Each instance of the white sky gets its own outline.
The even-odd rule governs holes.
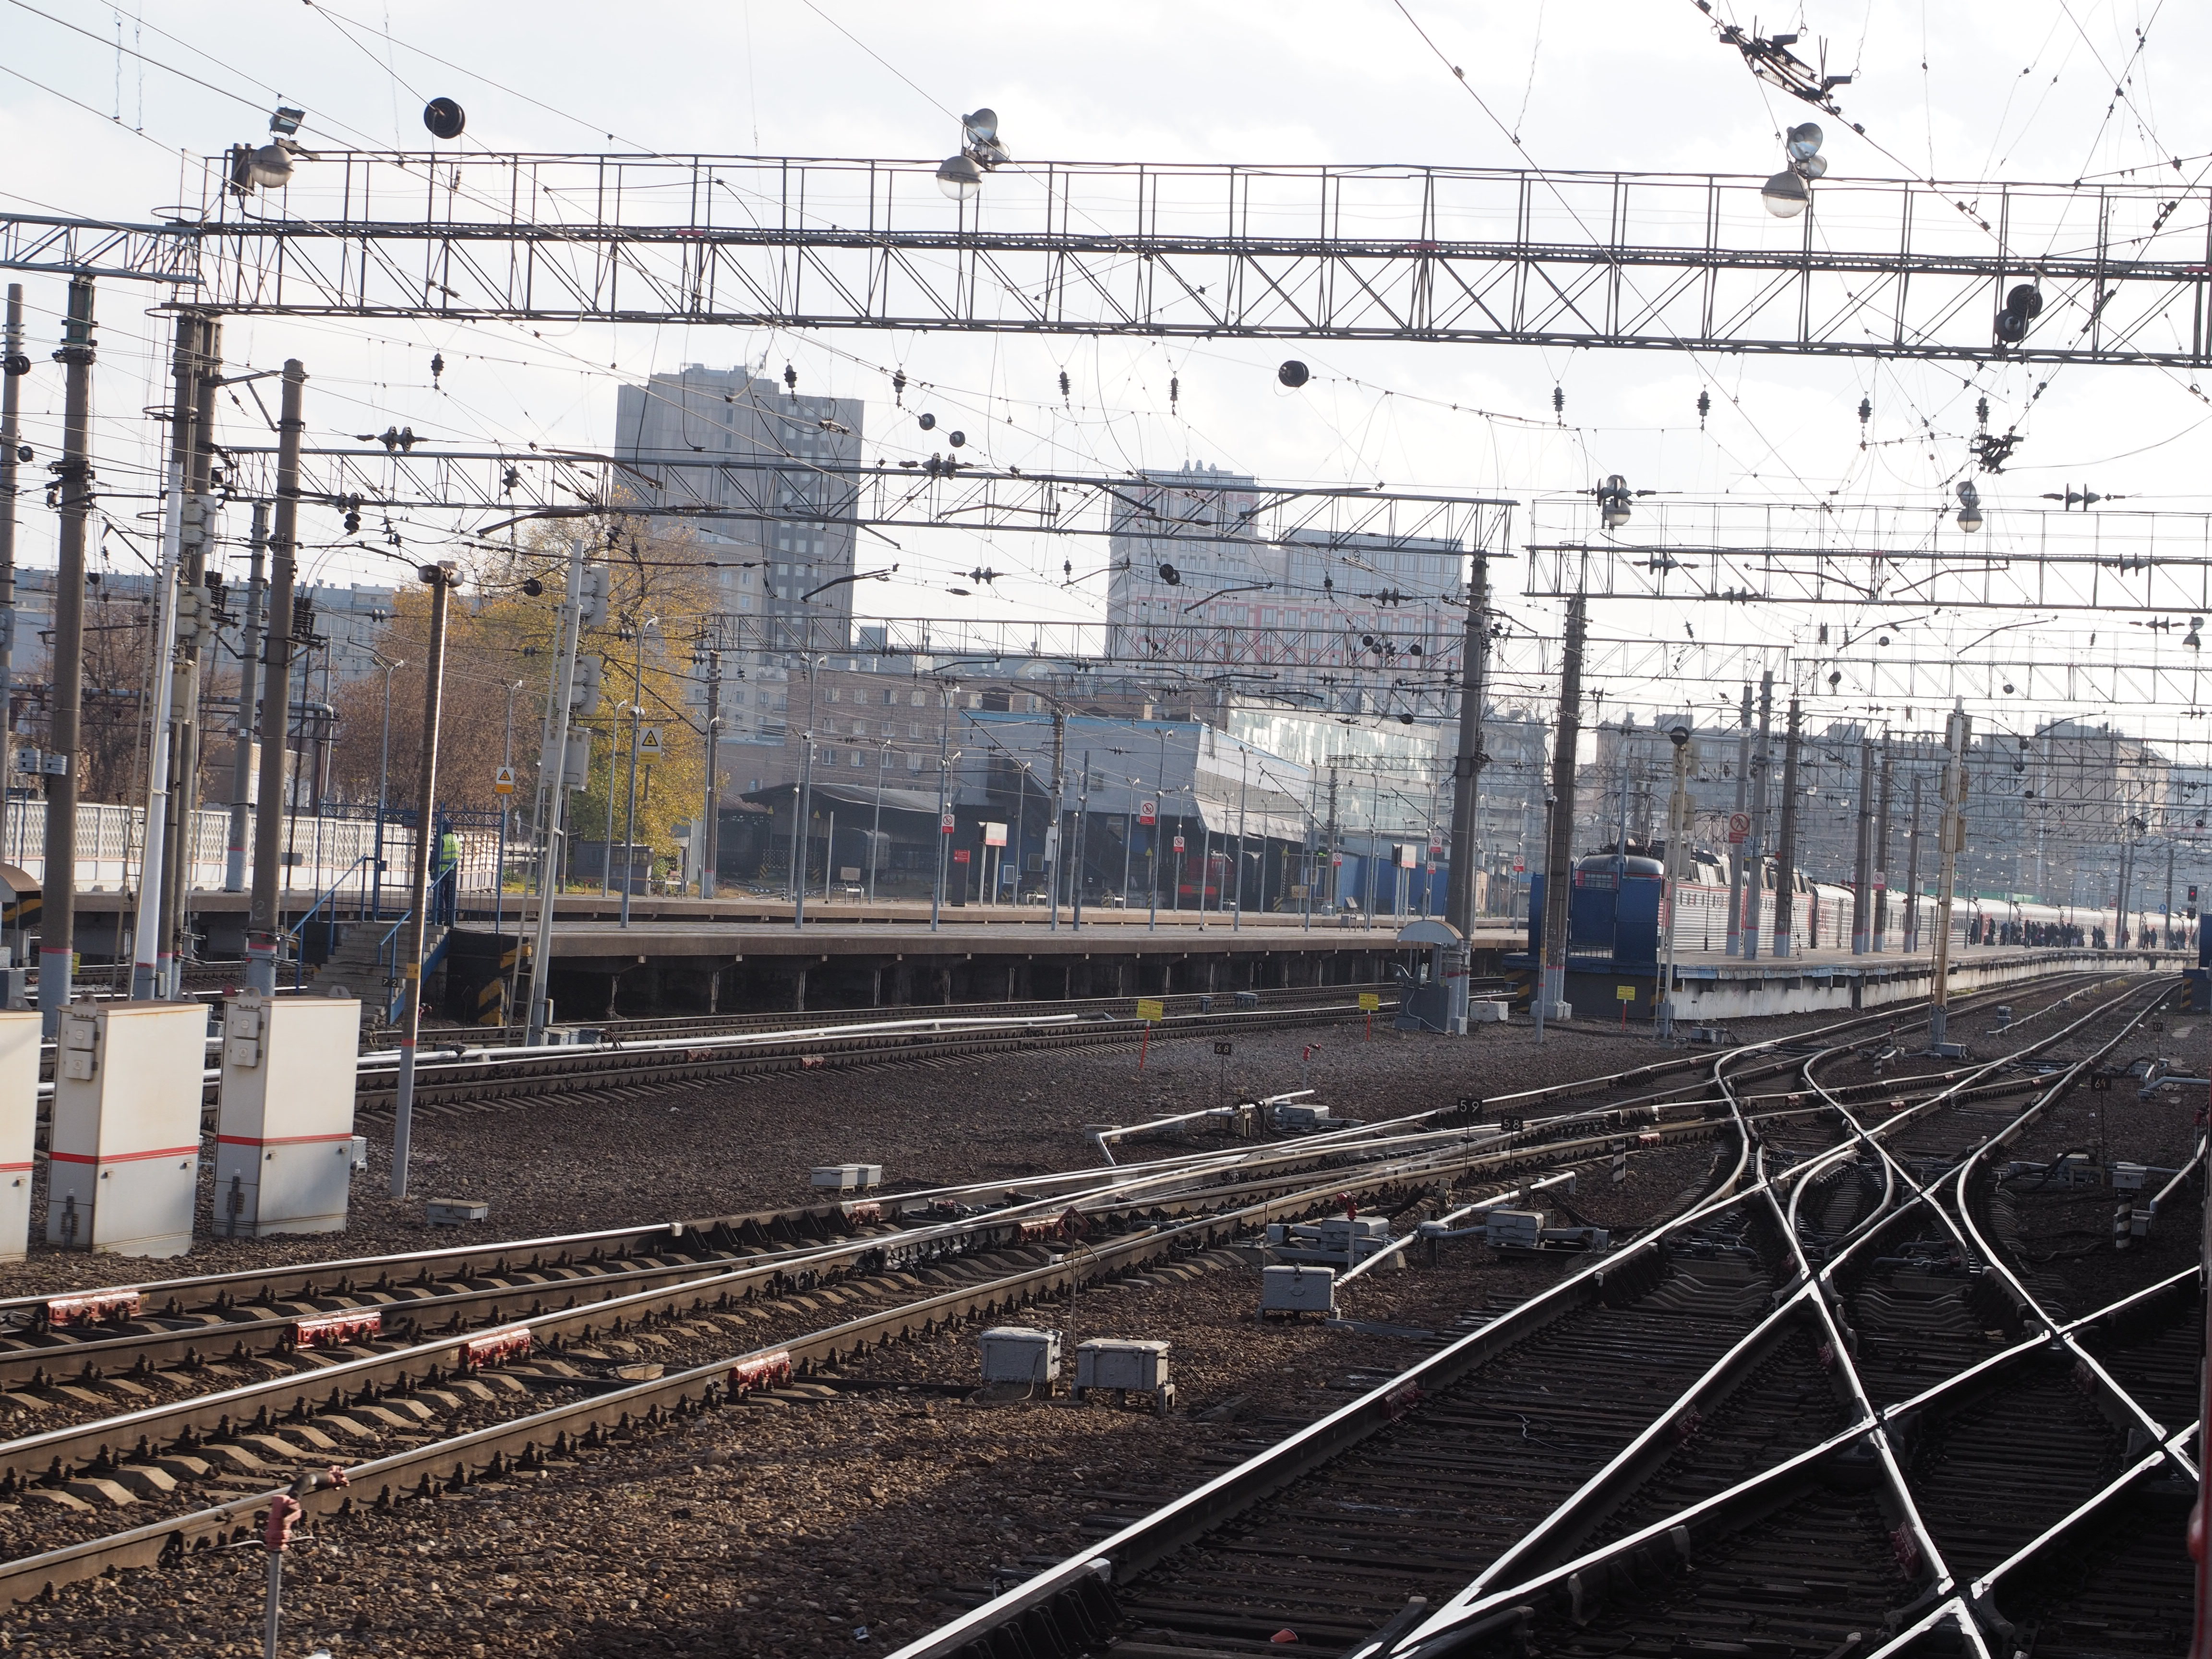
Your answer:
[[[181,159],[260,137],[277,94],[309,110],[308,144],[425,146],[421,103],[446,94],[467,106],[470,142],[493,149],[688,151],[936,158],[957,143],[956,111],[990,104],[1018,159],[1423,162],[1765,173],[1780,163],[1777,129],[1808,112],[1760,88],[1691,0],[1407,3],[1468,81],[1460,86],[1392,1],[930,8],[848,0],[707,6],[264,1],[112,6],[36,0],[96,40],[0,0],[1,205],[140,220],[189,194]],[[902,364],[946,421],[990,419],[994,462],[1114,470],[1206,460],[1271,478],[1437,486],[1528,496],[1584,487],[1607,471],[1667,492],[1935,503],[1961,465],[1978,395],[2002,430],[2049,371],[1850,361],[1449,346],[842,335],[823,341],[739,331],[585,330],[553,340],[514,327],[259,319],[229,324],[225,354],[234,367],[307,362],[311,442],[404,424],[460,445],[610,442],[617,382],[690,362],[794,363],[803,390],[869,398],[870,454],[926,453],[933,444],[891,405],[884,372]],[[1848,115],[1914,169],[1942,178],[2061,181],[2182,158],[2186,180],[2203,174],[2212,116],[2188,78],[2212,44],[2212,15],[2183,5],[1971,0],[1914,6],[1856,0],[1758,18],[1859,79],[1840,94]],[[2018,459],[1981,489],[1993,513],[2073,483],[2156,507],[2201,509],[2212,408],[2181,376],[2154,368],[2064,369],[2027,416]],[[1058,584],[1061,549],[948,536],[918,543],[900,584],[861,591],[886,614],[963,615],[943,574],[985,560],[1038,571],[965,609],[986,617],[1083,615]],[[141,291],[103,286],[99,444],[112,478],[150,462],[165,346]],[[1875,617],[1618,605],[1594,608],[1598,631],[1778,639]],[[63,284],[29,277],[34,362],[26,420],[42,465],[58,438],[60,373],[49,361]],[[1897,175],[1899,166],[1826,118],[1832,178]],[[1924,655],[2010,619],[1981,613],[1913,624]],[[34,488],[21,502],[25,560],[51,562],[52,523]],[[367,580],[398,567],[342,552],[316,574]],[[2130,725],[2194,737],[2204,723],[2129,708]],[[1314,383],[1286,393],[1273,370],[1291,355],[1312,365]],[[2112,623],[2105,638],[2171,654],[2179,645]],[[1556,607],[1512,597],[1516,621],[1555,627]],[[1467,88],[1520,133],[1518,156]],[[118,41],[222,90],[118,53]],[[1866,451],[1855,410],[1863,396],[1875,408]],[[429,388],[431,352],[447,356],[444,392]],[[1861,718],[1844,689],[1822,713]],[[1062,410],[1054,379],[1068,369],[1075,408]],[[1693,404],[1705,388],[1715,407],[1702,433]]]

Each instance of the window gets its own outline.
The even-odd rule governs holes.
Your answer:
[[[921,690],[916,689],[910,695],[910,706],[918,707],[925,706],[926,693]]]
[[[908,728],[909,737],[915,738],[921,738],[924,735],[924,728],[921,723],[910,723]]]
[[[898,695],[896,690],[887,690],[883,692],[883,701],[885,705],[895,705],[898,701]]]
[[[911,774],[918,774],[923,769],[924,758],[920,753],[909,753],[907,757],[908,770]]]
[[[827,702],[833,704],[839,702],[841,699],[840,689],[833,686],[828,689],[826,694]]]

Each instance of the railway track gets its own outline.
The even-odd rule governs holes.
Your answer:
[[[879,1343],[1067,1291],[1075,1283],[1203,1254],[1266,1223],[1332,1209],[1347,1191],[1389,1204],[1451,1181],[1509,1183],[1601,1156],[1620,1141],[1619,1097],[1645,1100],[1643,1133],[1666,1143],[1711,1138],[1709,1104],[1633,1092],[1695,1063],[1673,1060],[1498,1103],[1530,1108],[1595,1089],[1609,1101],[1508,1126],[1438,1121],[1431,1112],[1290,1141],[1180,1155],[1060,1176],[903,1194],[815,1212],[736,1218],[143,1286],[135,1328],[55,1329],[32,1303],[0,1304],[0,1379],[17,1385],[3,1400],[41,1395],[52,1424],[0,1443],[0,1485],[40,1518],[40,1534],[94,1533],[103,1504],[168,1512],[124,1533],[86,1536],[0,1566],[0,1595],[19,1599],[75,1578],[229,1540],[291,1464],[365,1453],[350,1502],[373,1474],[378,1502],[566,1455],[624,1425],[710,1408]],[[348,1332],[345,1322],[373,1301],[395,1319],[392,1335]],[[339,1346],[311,1347],[302,1328],[335,1321]],[[1077,1253],[1053,1243],[1073,1221],[1092,1234]],[[191,1506],[224,1483],[253,1491],[216,1504]],[[738,1333],[774,1336],[774,1346],[729,1346]],[[820,1325],[825,1303],[850,1316]]]
[[[1232,1468],[902,1651],[898,1659],[1103,1654],[1123,1659],[1279,1651],[1285,1638],[1348,1654],[1867,1654],[2020,1628],[2009,1600],[2046,1585],[2026,1564],[2061,1550],[2112,1549],[2120,1492],[2139,1491],[2151,1513],[2194,1477],[2186,1454],[2197,1271],[2137,1255],[2127,1285],[2063,1310],[2035,1292],[1977,1221],[1993,1147],[2018,1147],[2046,1111],[2148,1019],[2168,986],[2081,996],[2010,1029],[2010,1052],[1981,1063],[1930,1069],[1882,1045],[1831,1042],[1791,1060],[1798,1091],[1747,1097],[1741,1084],[1771,1063],[1732,1054],[1711,1064],[1735,1152],[1719,1182],[1694,1207],[1513,1306],[1480,1310],[1446,1346],[1348,1406]],[[2069,1481],[2043,1481],[2034,1504],[1975,1502],[2001,1470],[2025,1491],[2045,1449],[2070,1460]],[[2040,1441],[2003,1433],[2040,1415],[2054,1425]],[[2054,1387],[2076,1395],[2070,1415],[2051,1418]]]

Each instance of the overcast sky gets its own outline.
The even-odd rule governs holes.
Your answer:
[[[196,156],[261,136],[277,97],[307,108],[309,145],[425,147],[422,102],[443,94],[467,106],[469,143],[493,150],[656,150],[935,159],[955,147],[957,112],[988,103],[1018,159],[1376,162],[1767,173],[1780,163],[1779,129],[1806,112],[1759,84],[1692,0],[1526,0],[1518,4],[1218,3],[933,8],[836,0],[781,5],[380,4],[365,0],[126,6],[3,0],[0,130],[8,207],[137,219],[198,195]],[[869,453],[913,455],[931,446],[890,402],[887,371],[900,366],[953,416],[990,422],[993,462],[1115,470],[1206,460],[1272,479],[1437,486],[1535,499],[1622,471],[1635,485],[1681,495],[1936,504],[1963,467],[1977,398],[2026,434],[2014,463],[1981,487],[1992,514],[2073,483],[2163,507],[2198,510],[2211,407],[2185,375],[2151,368],[2021,368],[1486,347],[842,334],[827,341],[746,331],[585,330],[549,339],[514,325],[258,320],[228,325],[231,363],[308,362],[312,441],[405,424],[455,445],[611,442],[617,383],[690,362],[794,364],[803,389],[868,398]],[[2203,177],[2212,120],[2187,75],[2212,44],[2194,7],[1950,0],[1942,5],[1819,4],[1756,21],[1803,33],[1798,51],[1856,79],[1838,95],[1883,152],[1828,120],[1831,180],[1903,175],[2063,182],[2135,167],[2171,182]],[[104,286],[99,443],[113,477],[148,464],[166,346],[144,293]],[[1081,616],[1088,601],[1060,589],[1059,549],[939,538],[917,541],[899,585],[867,591],[885,614],[960,614],[944,575],[982,556],[1040,573],[975,604],[981,617]],[[1600,605],[1599,630],[1783,640],[1881,620],[1874,614]],[[62,285],[34,276],[27,434],[47,459],[58,432],[59,372],[49,361]],[[1930,655],[2013,618],[1983,614],[1909,622]],[[51,560],[52,520],[33,492],[22,503],[24,556]],[[2177,643],[2113,621],[2100,647],[2177,653]],[[337,551],[319,574],[362,580],[397,568]],[[1556,606],[1512,598],[1510,613],[1532,628],[1556,626]],[[1312,365],[1313,381],[1287,393],[1273,372],[1291,355]],[[2074,618],[2051,649],[2082,653],[2095,618]],[[430,388],[431,353],[447,359],[442,390]]]

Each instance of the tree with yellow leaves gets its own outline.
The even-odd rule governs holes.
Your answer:
[[[709,627],[714,592],[684,530],[658,531],[651,520],[610,514],[539,526],[530,538],[507,548],[479,547],[465,558],[463,586],[449,608],[437,787],[441,809],[510,810],[510,849],[526,849],[559,646],[559,621],[574,538],[582,535],[611,574],[606,623],[585,632],[578,654],[598,661],[603,696],[593,714],[572,716],[571,728],[590,737],[588,783],[571,794],[566,821],[569,845],[622,839],[631,814],[632,736],[657,730],[663,751],[658,760],[640,757],[635,775],[635,842],[653,848],[657,872],[674,867],[673,824],[698,818],[706,775],[702,720],[690,701],[694,643]],[[343,799],[373,804],[382,772],[392,805],[412,806],[419,757],[429,608],[427,587],[404,589],[376,649],[399,665],[390,676],[389,763],[384,770],[386,675],[351,683],[337,696],[340,725],[333,757],[332,790]],[[497,770],[511,753],[518,787],[504,801],[494,790]]]

